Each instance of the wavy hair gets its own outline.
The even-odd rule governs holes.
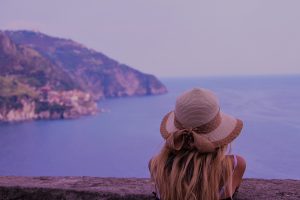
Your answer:
[[[229,158],[225,156],[228,145],[218,148],[214,153],[201,153],[195,150],[183,150],[175,151],[164,145],[159,154],[152,158],[149,163],[149,168],[152,180],[154,181],[157,191],[160,195],[161,200],[220,200],[220,190],[225,184],[232,185],[232,162]],[[232,191],[228,191],[231,195]],[[230,190],[231,187],[227,188]]]

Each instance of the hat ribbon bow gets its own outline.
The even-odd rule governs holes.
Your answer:
[[[215,151],[215,147],[213,143],[205,137],[198,132],[200,130],[197,128],[182,128],[182,129],[175,131],[172,135],[171,133],[167,139],[166,138],[166,143],[168,147],[177,151],[178,151],[182,149],[191,150],[196,149],[200,152],[206,153],[213,152]]]

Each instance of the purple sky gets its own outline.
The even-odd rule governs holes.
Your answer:
[[[0,29],[24,29],[37,30],[55,36],[70,38],[144,72],[151,73],[161,77],[172,76],[234,75],[243,74],[247,75],[256,74],[300,74],[300,11],[300,0],[231,0],[209,1],[191,0],[187,1],[177,0],[55,0],[48,1],[36,0],[0,0]]]

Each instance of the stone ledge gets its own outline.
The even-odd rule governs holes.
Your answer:
[[[154,199],[151,193],[154,191],[153,186],[149,179],[135,178],[109,178],[87,177],[27,177],[5,176],[0,178],[0,200],[53,200],[119,200],[147,200]],[[240,187],[237,199],[242,200],[268,199],[272,200],[283,199],[293,200],[300,199],[300,180],[282,180],[272,179],[268,180],[262,179],[245,179]]]

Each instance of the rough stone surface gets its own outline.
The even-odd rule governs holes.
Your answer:
[[[87,177],[21,177],[5,176],[0,178],[0,200],[82,200],[115,200],[119,199],[124,200],[147,200],[154,199],[152,193],[154,190],[153,185],[149,179],[133,178],[109,178]],[[237,199],[242,200],[271,199],[269,200],[286,199],[291,200],[300,199],[300,180],[275,180],[253,179],[245,179],[240,187]]]

